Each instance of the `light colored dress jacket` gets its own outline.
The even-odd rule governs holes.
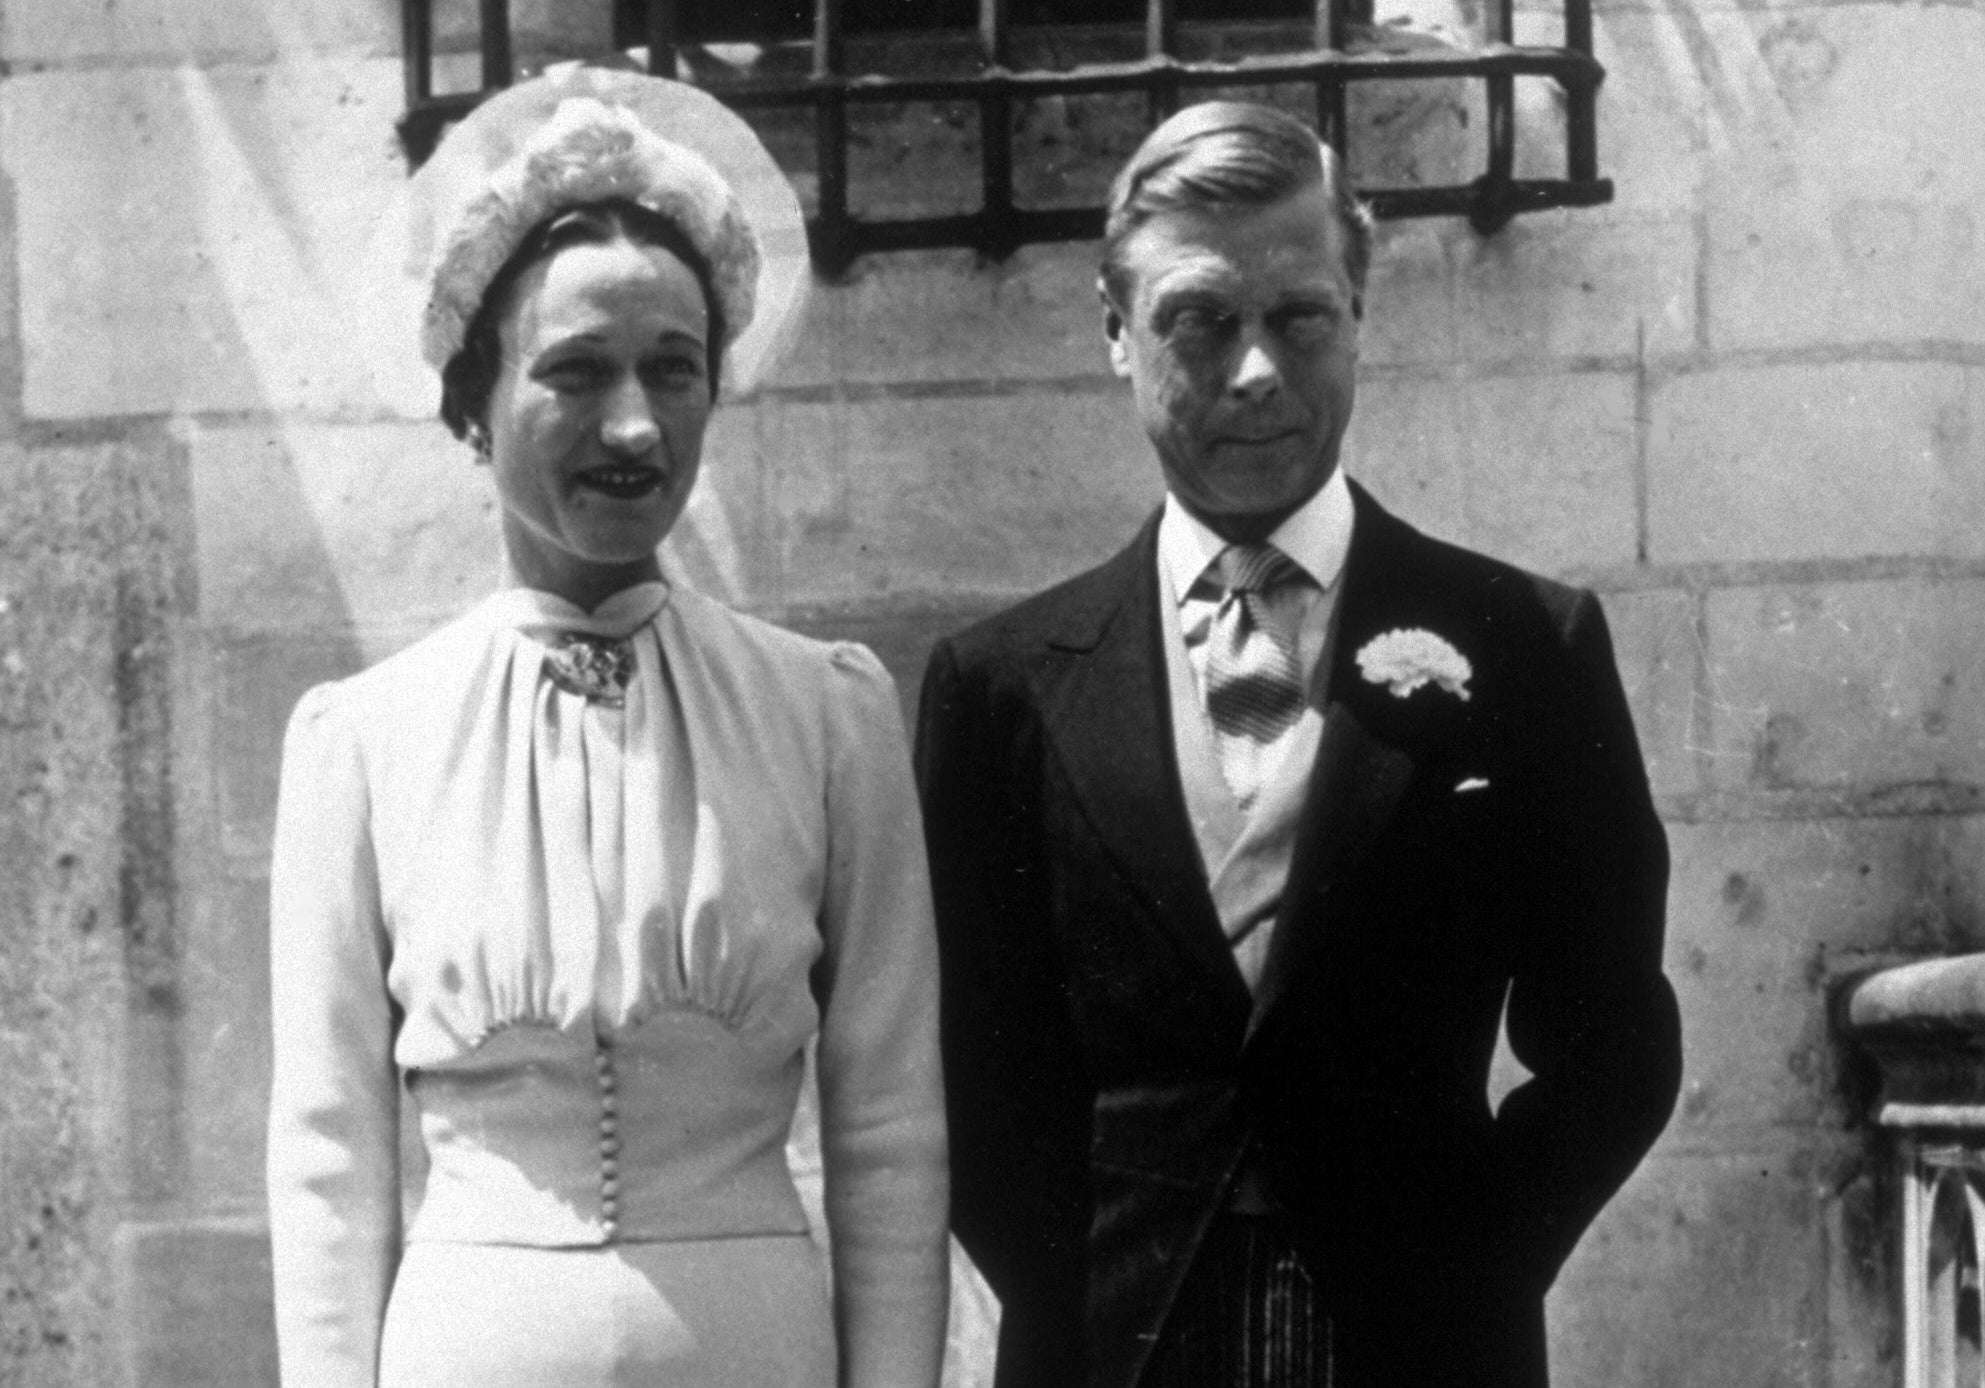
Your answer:
[[[413,1095],[430,1170],[409,1238],[553,1246],[802,1233],[808,1226],[783,1159],[807,1042],[817,1036],[826,1196],[844,1383],[934,1382],[943,1331],[946,1187],[935,999],[936,964],[922,838],[892,681],[865,647],[814,642],[729,611],[685,589],[649,584],[618,595],[589,616],[549,595],[513,588],[381,665],[304,696],[286,740],[272,882],[273,1068],[268,1164],[277,1317],[284,1384],[370,1387],[402,1237],[401,1086]],[[569,628],[632,635],[637,670],[618,711],[563,691],[542,673],[546,638]]]

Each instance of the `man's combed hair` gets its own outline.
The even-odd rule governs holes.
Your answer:
[[[1217,101],[1187,107],[1153,130],[1114,180],[1109,199],[1102,261],[1103,283],[1113,303],[1127,307],[1131,288],[1122,250],[1133,233],[1153,216],[1179,210],[1266,206],[1320,184],[1326,188],[1344,231],[1346,268],[1355,290],[1362,291],[1371,254],[1374,219],[1346,184],[1336,155],[1300,120],[1278,110],[1252,103]]]

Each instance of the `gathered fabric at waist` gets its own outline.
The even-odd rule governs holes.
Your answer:
[[[412,1072],[409,1081],[429,1162],[425,1189],[408,1241],[564,1246],[805,1233],[808,1227],[784,1154],[804,1065],[800,1049],[786,1054],[699,1012],[667,1009],[625,1034],[605,1038],[522,1024],[497,1031],[457,1062]]]

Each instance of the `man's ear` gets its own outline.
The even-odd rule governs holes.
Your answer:
[[[1099,279],[1097,287],[1103,313],[1103,332],[1109,344],[1110,360],[1114,373],[1121,377],[1129,376],[1129,366],[1124,318],[1112,300],[1105,285]]]

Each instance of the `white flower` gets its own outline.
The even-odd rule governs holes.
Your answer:
[[[1471,697],[1466,685],[1473,672],[1468,660],[1448,642],[1425,629],[1394,629],[1371,640],[1360,649],[1356,657],[1365,680],[1386,685],[1395,697],[1404,698],[1431,681],[1465,702]]]

